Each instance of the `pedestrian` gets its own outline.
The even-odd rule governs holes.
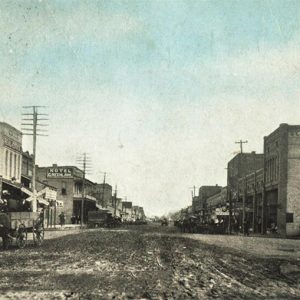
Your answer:
[[[79,215],[77,215],[76,220],[77,224],[80,224],[81,219]]]
[[[71,223],[74,224],[76,223],[76,218],[73,214],[71,218]]]
[[[233,227],[233,231],[236,235],[238,232],[238,221],[236,217],[234,216],[233,220],[233,224],[232,229]]]
[[[244,225],[243,223],[244,227],[244,235],[250,236],[249,235],[249,222],[247,218],[245,219],[244,220]]]
[[[65,217],[64,212],[61,212],[61,213],[59,216],[61,228],[65,223]]]
[[[258,233],[261,233],[262,227],[261,229],[262,221],[262,220],[260,216],[258,216],[257,219],[257,226],[258,230],[257,228]]]

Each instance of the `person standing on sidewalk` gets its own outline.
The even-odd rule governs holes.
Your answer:
[[[65,219],[64,212],[61,212],[61,213],[59,216],[61,228],[65,223]]]
[[[247,218],[245,218],[244,221],[244,235],[250,236],[249,235],[249,222]]]

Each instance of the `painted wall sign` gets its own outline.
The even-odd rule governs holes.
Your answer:
[[[73,169],[71,168],[63,168],[56,167],[58,168],[48,168],[47,173],[47,178],[73,178]]]

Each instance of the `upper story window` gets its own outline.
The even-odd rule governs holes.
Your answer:
[[[17,173],[16,175],[17,171],[16,173],[17,169],[17,156],[18,155],[14,154],[14,167],[13,176],[16,177],[17,177]]]
[[[81,185],[79,183],[75,183],[74,186],[74,194],[80,194],[81,192]]]
[[[9,165],[8,158],[8,150],[6,150],[5,155],[5,175],[8,176],[8,168],[9,170],[8,163]]]
[[[9,165],[9,176],[11,179],[12,175],[12,154],[10,151]]]
[[[61,194],[64,195],[66,195],[67,194],[66,183],[67,182],[62,182]]]

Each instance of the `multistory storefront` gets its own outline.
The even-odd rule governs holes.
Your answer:
[[[300,236],[300,125],[293,126],[286,124],[282,124],[273,132],[264,138],[264,169],[265,195],[263,205],[263,230],[265,231],[275,226],[278,232],[282,236]]]
[[[240,191],[243,187],[244,183],[239,180],[244,177],[248,174],[255,172],[263,168],[264,154],[258,154],[254,151],[250,153],[239,153],[228,162],[227,169],[227,195],[228,201],[230,208],[230,212],[229,225],[231,230],[232,225],[232,221],[236,222],[235,227],[242,228],[244,220],[243,194],[240,193]]]
[[[264,189],[264,172],[263,168],[246,175],[239,179],[238,186],[239,187],[237,195],[238,195],[238,201],[232,204],[234,212],[237,212],[237,215],[232,216],[235,218],[239,218],[239,223],[243,224],[242,220],[246,221],[249,228],[255,233],[262,233],[262,226],[261,228],[262,221],[262,209],[263,205]]]
[[[55,164],[49,167],[37,167],[37,179],[41,182],[51,185],[57,189],[57,200],[61,202],[62,206],[58,208],[58,212],[56,213],[64,212],[66,223],[71,223],[72,216],[76,216],[76,219],[81,218],[81,208],[83,203],[83,222],[85,223],[87,220],[88,211],[97,209],[97,204],[96,199],[93,195],[95,191],[95,183],[94,183],[87,179],[84,180],[85,189],[83,194],[83,171],[75,166],[57,166]]]
[[[96,184],[94,188],[94,192],[93,196],[97,199],[97,204],[103,207],[103,208],[107,208],[109,206],[113,206],[112,199],[112,186],[106,183],[101,183],[103,184]]]
[[[4,122],[0,122],[0,173],[4,180],[13,181],[11,182],[21,183],[22,158],[22,133],[18,130],[12,126]]]
[[[128,201],[123,201],[122,204],[122,220],[127,221],[132,221],[132,202]]]
[[[202,222],[206,222],[210,220],[210,216],[207,212],[207,199],[212,196],[219,193],[221,191],[222,187],[217,185],[213,185],[211,186],[202,186],[199,188],[199,192],[198,196],[193,197],[192,208],[193,213],[194,213],[200,216]]]

